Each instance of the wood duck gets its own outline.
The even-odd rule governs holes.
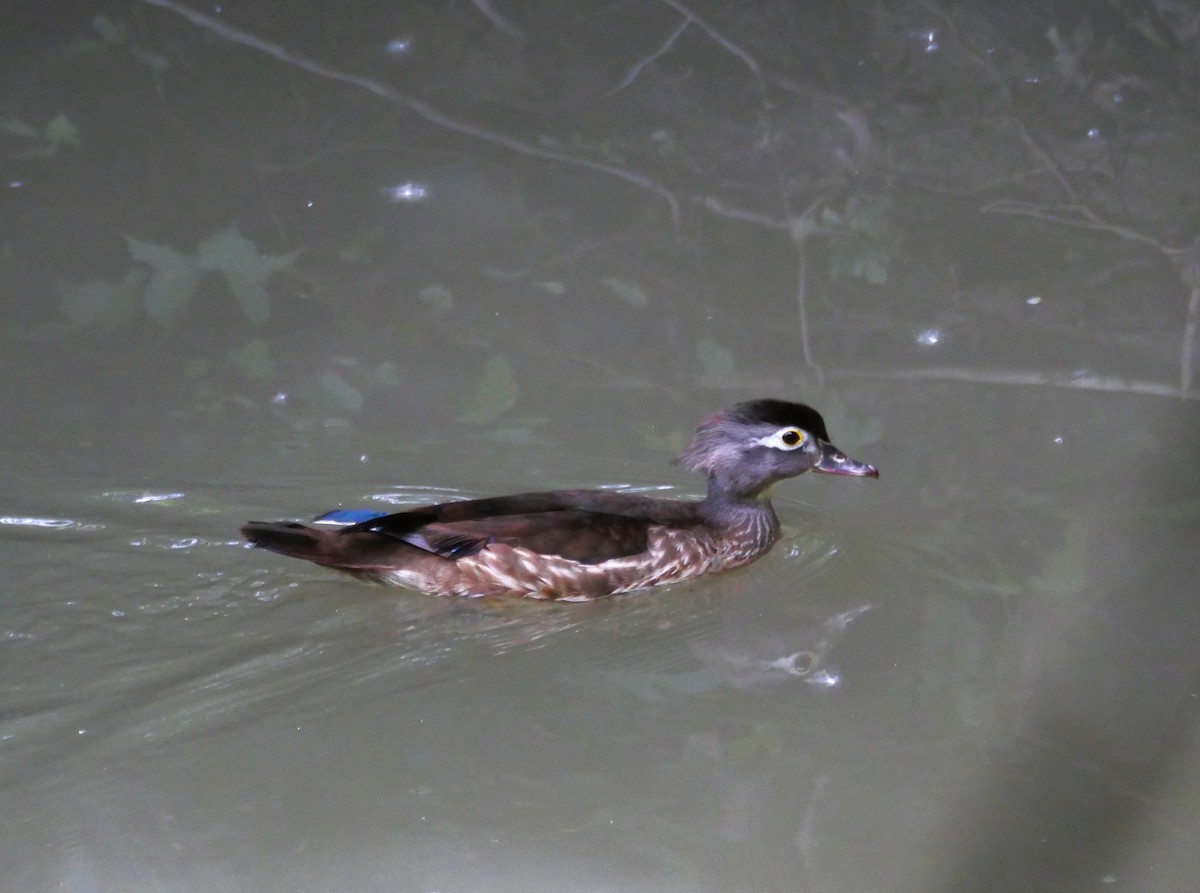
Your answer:
[[[767,399],[740,403],[701,421],[692,443],[675,461],[708,477],[707,497],[684,502],[606,490],[571,490],[531,493],[418,507],[394,514],[340,509],[317,517],[310,525],[288,522],[250,522],[240,530],[253,545],[368,579],[439,595],[520,596],[574,602],[661,585],[745,565],[765,554],[780,537],[780,525],[768,496],[773,484],[809,470],[856,477],[879,477],[875,467],[852,460],[832,445],[820,413],[803,404]]]

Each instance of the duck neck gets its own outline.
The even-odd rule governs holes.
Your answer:
[[[752,493],[746,492],[730,485],[716,476],[709,475],[707,495],[700,507],[701,514],[707,522],[726,536],[754,542],[747,545],[765,552],[778,538],[780,533],[780,525],[769,498],[767,487]]]

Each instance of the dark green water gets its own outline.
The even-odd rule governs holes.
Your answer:
[[[1192,891],[1197,871],[1200,459],[1198,402],[1178,396],[1189,294],[1165,254],[1144,241],[981,214],[982,194],[929,187],[938,173],[1024,186],[1046,173],[1011,131],[937,117],[979,108],[993,126],[998,100],[941,28],[937,53],[911,43],[934,12],[851,5],[841,18],[790,4],[698,9],[726,44],[694,23],[633,76],[683,21],[677,4],[409,4],[275,12],[267,5],[203,12],[385,85],[374,94],[254,50],[148,3],[128,2],[95,22],[90,4],[63,4],[58,18],[24,6],[6,57],[4,213],[0,219],[0,411],[0,892],[379,891],[830,891]],[[740,399],[769,396],[812,403],[824,412],[837,445],[882,470],[878,481],[808,476],[776,488],[785,539],[762,561],[725,577],[583,605],[454,601],[367,586],[239,543],[242,521],[561,487],[626,486],[694,497],[704,484],[669,463],[700,417]],[[1080,20],[1065,3],[1024,29],[992,12],[1012,99],[1079,187],[1126,177],[1140,201],[1165,181],[1183,197],[1155,205],[1173,245],[1187,243],[1189,173],[1139,155],[1170,141],[1136,140],[1127,167],[1085,168],[1050,121],[1084,141],[1091,105],[1040,110],[1036,84],[1072,85],[1044,34]],[[432,123],[387,91],[408,90],[462,121],[522,139],[517,149]],[[1190,117],[1161,101],[1133,122],[1186,136]],[[813,204],[820,227],[801,254],[780,220]],[[973,39],[992,35],[965,11],[959,25]],[[529,146],[586,160],[590,168],[529,153]],[[774,126],[764,133],[760,90],[770,91]],[[754,80],[734,36],[769,74]],[[661,179],[679,203],[679,220],[654,188]],[[1101,59],[1084,55],[1084,73],[1100,81]]]

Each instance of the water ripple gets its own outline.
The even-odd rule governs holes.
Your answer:
[[[48,518],[16,516],[0,516],[0,525],[54,529],[62,529],[74,527],[79,528],[86,527],[82,523],[71,519]],[[86,525],[94,529],[99,525]]]

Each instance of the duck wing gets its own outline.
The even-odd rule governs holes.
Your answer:
[[[665,502],[642,496],[609,491],[584,490],[531,493],[426,506],[366,520],[340,529],[340,536],[371,532],[404,542],[451,560],[467,557],[496,542],[591,565],[647,551],[650,526],[666,524],[687,527],[699,522],[692,503]]]

